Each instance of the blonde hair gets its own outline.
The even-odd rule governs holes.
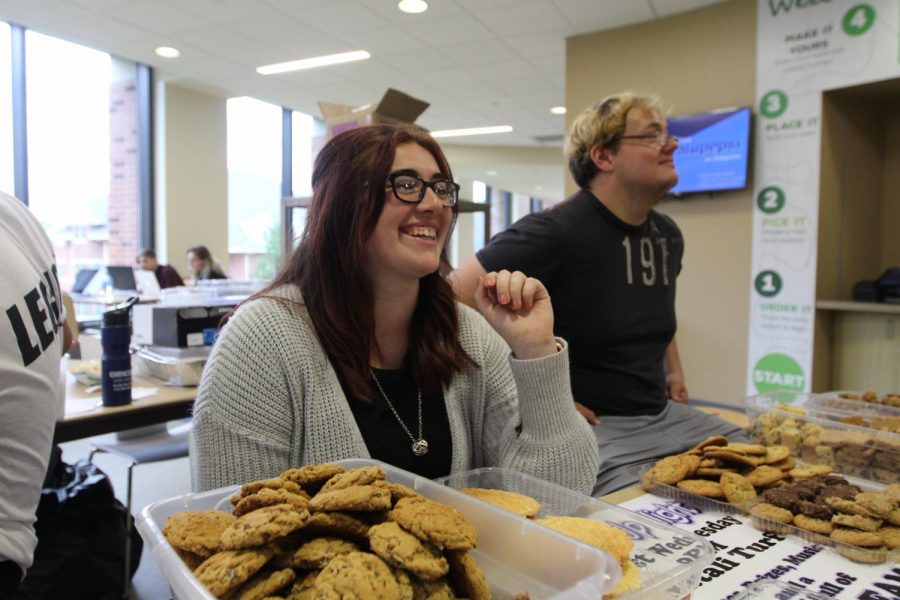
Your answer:
[[[598,171],[590,156],[591,149],[596,146],[607,147],[617,150],[618,138],[625,133],[627,113],[634,107],[643,107],[666,115],[670,111],[656,94],[637,94],[631,91],[624,91],[607,97],[582,112],[574,121],[567,137],[565,145],[565,153],[571,174],[579,187],[586,187]]]

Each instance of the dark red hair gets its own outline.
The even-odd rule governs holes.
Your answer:
[[[375,346],[374,299],[371,283],[364,269],[367,257],[367,242],[375,227],[385,202],[385,179],[390,174],[397,146],[408,143],[418,144],[433,156],[443,177],[453,180],[450,167],[440,147],[424,129],[408,125],[376,125],[357,128],[340,134],[329,141],[317,156],[312,177],[313,193],[301,242],[287,259],[270,285],[258,295],[265,295],[281,285],[299,285],[314,328],[325,351],[352,396],[372,401],[368,382],[370,375],[370,357]],[[445,247],[441,253],[439,270],[420,279],[419,297],[409,331],[408,364],[416,384],[426,393],[450,384],[454,374],[475,363],[463,350],[458,338],[458,314],[453,292],[445,277],[451,269]],[[455,224],[458,208],[454,206],[448,240]]]

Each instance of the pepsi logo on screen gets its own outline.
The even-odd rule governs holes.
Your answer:
[[[679,176],[679,183],[669,192],[674,195],[701,192],[742,189],[747,186],[751,112],[749,107],[741,107],[685,116],[673,117],[668,120],[670,134],[679,137],[679,146],[674,155],[675,166]]]

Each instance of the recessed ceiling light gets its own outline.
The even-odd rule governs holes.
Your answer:
[[[535,191],[543,191],[543,186],[539,185],[536,185],[534,188]]]
[[[491,176],[495,176],[499,173],[495,170],[488,170],[487,172],[486,170],[486,175]]]
[[[166,58],[178,58],[180,55],[180,51],[174,47],[166,46],[160,46],[155,49],[155,52],[158,56]]]
[[[403,12],[412,14],[416,14],[424,12],[428,9],[428,4],[423,0],[401,0],[398,3],[398,8]]]
[[[437,138],[455,137],[462,136],[487,134],[500,133],[504,133],[513,131],[513,127],[506,125],[502,126],[496,126],[458,129],[434,131],[431,132],[432,137]]]
[[[566,114],[567,110],[565,106],[555,106],[550,109],[551,114],[560,115]]]
[[[367,52],[363,50],[349,52],[329,55],[278,63],[259,67],[255,70],[260,74],[267,75],[314,68],[361,60],[368,59],[371,55]]]

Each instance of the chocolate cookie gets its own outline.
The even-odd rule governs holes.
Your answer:
[[[777,507],[783,509],[790,510],[794,502],[800,499],[795,489],[778,488],[780,489],[769,489],[764,491],[761,496],[764,501]]]
[[[802,500],[798,500],[792,504],[792,511],[796,514],[801,514],[814,519],[830,520],[835,512],[827,505]]]
[[[844,484],[827,485],[817,492],[816,501],[819,502],[824,502],[826,498],[834,497],[851,500],[860,492],[860,488],[845,483]]]

